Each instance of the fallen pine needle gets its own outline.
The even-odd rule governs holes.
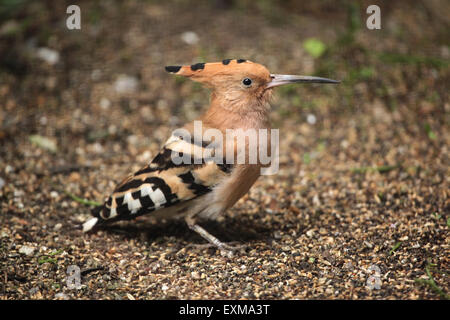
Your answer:
[[[79,203],[90,206],[99,206],[102,204],[100,203],[95,201],[89,200],[84,199],[77,196],[67,191],[64,191],[66,195],[70,197],[73,200]]]

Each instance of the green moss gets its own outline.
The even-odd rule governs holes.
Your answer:
[[[348,73],[347,79],[348,83],[353,84],[356,82],[362,81],[366,81],[373,78],[375,76],[376,72],[374,67],[370,66],[366,67],[364,67],[356,69],[356,68],[352,70]]]
[[[325,52],[327,47],[326,46],[323,42],[315,38],[308,38],[303,42],[303,46],[304,48],[312,57],[317,58],[321,57],[324,53]]]
[[[360,15],[360,7],[359,3],[353,1],[349,1],[348,4],[347,8],[348,14],[348,32],[353,33],[360,29],[361,29],[362,23]]]
[[[303,163],[307,165],[308,164],[311,162],[311,157],[309,153],[307,152],[303,154]]]
[[[38,263],[41,265],[45,263],[48,263],[57,264],[57,260],[54,258],[52,258],[48,256],[42,256],[38,259]]]
[[[435,140],[437,139],[437,135],[432,131],[431,126],[429,123],[426,123],[424,127],[427,134],[430,140]]]

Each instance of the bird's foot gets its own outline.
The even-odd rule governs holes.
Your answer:
[[[235,252],[240,251],[246,248],[246,245],[242,244],[240,244],[237,242],[233,242],[229,243],[221,243],[220,247],[219,245],[218,247],[222,256],[226,256],[230,258],[234,255]],[[230,244],[234,243],[237,245],[232,245]]]
[[[218,247],[218,248],[222,250],[222,249],[232,251],[239,251],[246,248],[246,244],[242,244],[236,241],[232,242],[224,243],[222,241]]]
[[[245,247],[245,245],[240,245],[234,246],[230,244],[224,243],[208,232],[202,227],[195,223],[195,220],[191,217],[187,216],[185,219],[190,229],[196,232],[206,240],[209,242],[205,245],[200,245],[204,247],[202,248],[214,246],[218,248],[223,256],[232,257],[234,252],[238,251]]]

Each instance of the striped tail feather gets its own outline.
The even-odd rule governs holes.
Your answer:
[[[100,212],[104,209],[104,205],[100,205],[95,207],[91,210],[91,213],[93,217],[88,220],[82,224],[82,228],[83,232],[87,232],[91,230],[100,223],[98,222],[103,220],[101,219],[100,215]]]

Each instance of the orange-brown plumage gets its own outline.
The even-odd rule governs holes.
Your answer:
[[[99,222],[103,222],[130,219],[146,213],[166,217],[183,216],[190,228],[221,249],[233,249],[210,234],[196,223],[197,218],[214,218],[222,214],[244,196],[261,174],[261,169],[268,165],[260,160],[252,162],[252,153],[258,153],[262,147],[272,149],[272,133],[269,118],[269,101],[274,87],[288,83],[305,82],[338,83],[333,80],[315,77],[270,74],[266,67],[243,59],[233,60],[229,59],[214,63],[201,63],[188,66],[166,66],[167,71],[201,83],[212,90],[210,107],[199,120],[186,124],[183,128],[183,135],[179,135],[179,131],[175,131],[151,163],[123,181],[103,205],[93,212],[94,217],[83,225],[83,230],[88,231]],[[255,139],[258,143],[255,150],[247,132],[256,132]],[[177,162],[173,155],[183,156],[183,162]],[[244,162],[236,162],[244,151]],[[228,136],[229,131],[235,135]],[[200,131],[196,130],[201,123]],[[231,157],[226,153],[230,151]]]

